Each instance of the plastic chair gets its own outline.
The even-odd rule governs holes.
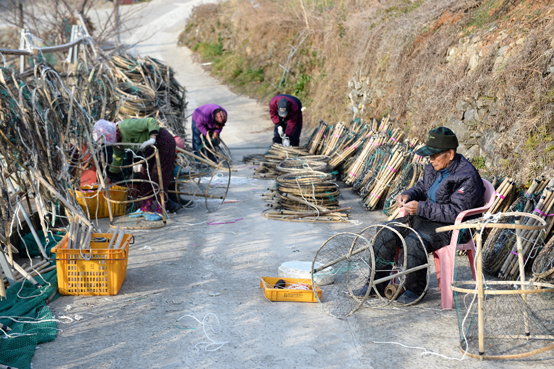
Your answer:
[[[450,244],[434,252],[433,253],[435,264],[436,274],[441,294],[441,301],[442,309],[451,311],[452,307],[453,293],[450,287],[453,282],[454,264],[457,250],[466,250],[470,264],[474,280],[475,280],[474,258],[476,250],[474,242],[472,237],[467,243],[458,245],[459,230],[453,230]],[[493,205],[495,198],[495,189],[491,183],[484,179],[482,180],[485,187],[485,192],[484,199],[485,205],[482,207],[471,209],[461,212],[457,217],[454,224],[458,224],[462,223],[464,218],[468,216],[484,213]],[[408,214],[401,210],[398,216],[404,216]]]

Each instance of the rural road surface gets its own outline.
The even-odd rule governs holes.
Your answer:
[[[190,113],[204,103],[218,103],[229,111],[229,120],[222,137],[232,149],[236,166],[228,198],[239,202],[224,204],[218,212],[208,214],[201,205],[170,216],[170,223],[162,229],[132,232],[137,241],[131,246],[126,280],[118,295],[106,297],[61,297],[50,305],[55,316],[82,316],[81,320],[58,326],[62,330],[55,341],[39,346],[33,360],[33,369],[68,368],[410,368],[504,368],[519,367],[546,368],[554,365],[551,352],[522,361],[482,362],[467,358],[462,362],[432,355],[422,355],[423,349],[403,347],[399,345],[418,347],[459,359],[458,325],[455,311],[440,311],[440,296],[433,272],[430,291],[422,303],[414,307],[377,309],[363,308],[349,318],[342,320],[331,318],[315,303],[273,303],[265,299],[259,287],[259,277],[276,276],[280,263],[293,260],[311,261],[320,244],[337,232],[354,232],[385,219],[381,212],[368,213],[363,210],[359,199],[344,187],[340,205],[353,206],[353,218],[362,223],[331,224],[292,223],[267,220],[260,215],[265,206],[259,195],[274,182],[252,179],[252,169],[239,161],[244,154],[263,153],[271,140],[271,126],[266,105],[232,92],[193,63],[190,50],[177,46],[177,39],[196,1],[153,0],[144,12],[140,28],[123,39],[130,44],[154,32],[154,36],[135,47],[134,52],[159,58],[173,67],[181,84],[186,87]],[[204,331],[200,323],[206,316],[214,326],[215,334],[207,325]],[[221,225],[206,225],[212,219],[216,222],[235,222]],[[107,223],[101,222],[102,230],[108,230]]]

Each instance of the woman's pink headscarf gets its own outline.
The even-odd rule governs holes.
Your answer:
[[[117,142],[116,133],[116,124],[102,119],[97,121],[94,125],[93,138],[96,141],[103,136],[105,137],[105,143],[112,144]]]

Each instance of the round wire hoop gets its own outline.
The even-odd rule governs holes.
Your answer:
[[[398,302],[397,303],[404,306],[409,306],[418,303],[425,295],[429,286],[430,274],[430,265],[428,262],[417,267],[409,269],[406,268],[407,264],[408,248],[404,238],[399,231],[391,226],[405,228],[416,235],[425,254],[428,255],[426,248],[420,236],[414,229],[403,223],[395,222],[390,222],[386,224],[372,225],[365,228],[358,234],[363,235],[370,229],[375,228],[379,228],[373,238],[372,247],[376,238],[383,230],[387,229],[393,232],[400,240],[402,244],[402,263],[394,265],[390,275],[401,274],[400,276],[389,279],[389,283],[395,280],[400,283],[398,283],[394,292],[390,299],[381,295],[375,285],[374,275],[371,280],[368,291],[362,300],[365,302],[365,305],[373,308],[378,308],[389,305],[393,302],[402,294],[405,289],[406,276],[413,269],[417,268],[417,270],[426,269],[427,271],[425,288],[416,300],[406,304]],[[367,298],[372,288],[373,288],[381,303],[373,304]],[[375,273],[375,266],[372,272]],[[359,297],[355,296],[353,297],[359,299]]]
[[[347,232],[342,232],[331,237],[321,245],[314,257],[312,264],[312,285],[316,287],[318,280],[333,278],[332,283],[318,286],[322,291],[321,296],[315,294],[317,300],[322,307],[325,313],[333,317],[341,319],[350,316],[362,306],[363,302],[351,298],[352,292],[348,282],[356,277],[361,278],[366,278],[365,267],[361,268],[351,260],[352,253],[354,248],[356,249],[356,254],[371,249],[369,241],[364,237],[358,234]],[[363,274],[355,276],[354,271]]]

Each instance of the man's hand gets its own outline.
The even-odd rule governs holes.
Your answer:
[[[396,203],[399,208],[403,207],[409,200],[409,196],[408,195],[404,195],[400,194],[396,197]]]
[[[417,215],[418,201],[411,201],[407,203],[402,207],[411,215]]]

